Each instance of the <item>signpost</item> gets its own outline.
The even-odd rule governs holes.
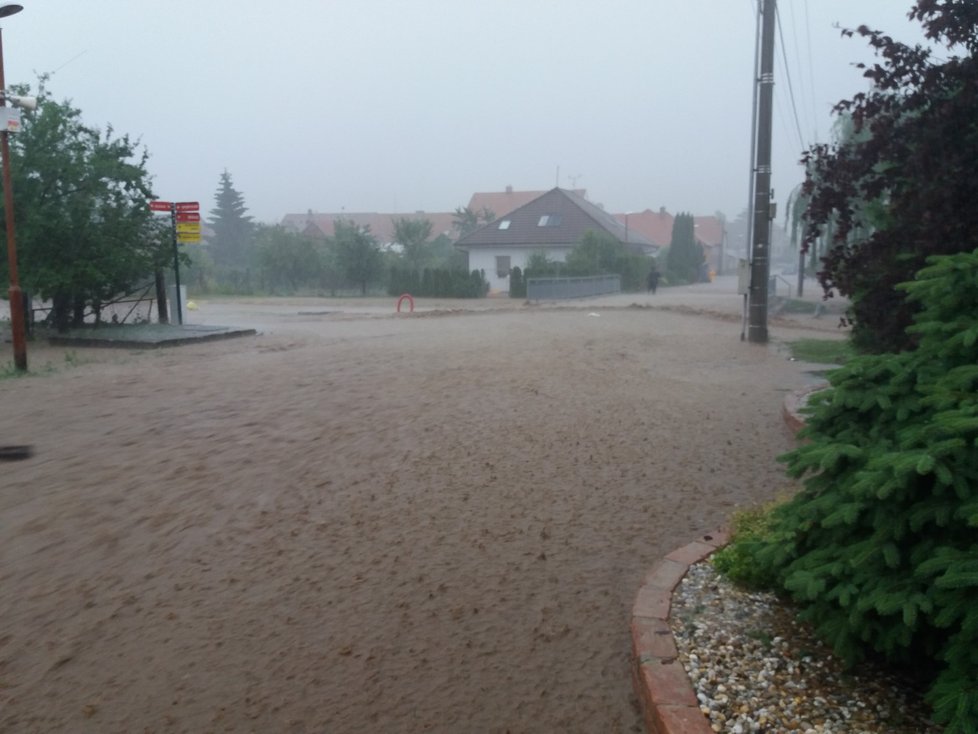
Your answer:
[[[155,200],[149,203],[150,210],[156,212],[168,212],[170,215],[174,262],[177,322],[183,325],[182,303],[179,270],[179,255],[178,244],[199,244],[201,240],[201,228],[199,211],[200,207],[199,202],[171,202]]]

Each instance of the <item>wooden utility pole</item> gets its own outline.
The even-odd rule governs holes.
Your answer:
[[[770,267],[770,224],[772,216],[771,189],[771,164],[776,6],[776,0],[761,0],[761,42],[759,74],[756,81],[759,86],[757,114],[753,202],[752,200],[753,226],[749,293],[748,328],[748,341],[756,343],[768,342],[767,320]]]

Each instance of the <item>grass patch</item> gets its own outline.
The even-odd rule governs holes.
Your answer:
[[[33,377],[49,375],[59,372],[59,367],[55,364],[49,361],[38,367],[31,367],[28,363],[28,371],[22,371],[18,370],[14,362],[12,361],[0,365],[0,380]],[[85,363],[84,361],[79,358],[75,352],[70,351],[64,354],[64,368],[73,368]]]
[[[771,590],[774,586],[774,578],[756,564],[754,554],[758,547],[769,541],[775,530],[774,510],[786,500],[784,496],[766,503],[734,511],[731,519],[732,535],[730,543],[712,555],[710,561],[717,571],[738,585],[746,588]]]
[[[787,343],[791,354],[796,359],[812,363],[842,365],[855,356],[856,352],[849,340],[819,339],[801,339]]]
[[[788,298],[781,304],[780,309],[782,313],[813,314],[816,309],[816,304],[811,301],[798,298]]]

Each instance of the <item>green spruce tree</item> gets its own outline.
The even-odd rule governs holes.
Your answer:
[[[928,699],[949,734],[978,732],[978,515],[978,288],[978,252],[932,257],[912,282],[898,286],[916,311],[915,322],[908,330],[918,347],[898,354],[863,355],[830,374],[831,387],[814,395],[802,435],[806,443],[785,457],[790,475],[805,478],[805,489],[773,512],[761,538],[734,539],[733,553],[745,554],[748,580],[771,584],[801,604],[802,614],[843,658],[853,662],[875,654],[932,676]]]
[[[214,197],[215,206],[210,213],[211,217],[209,224],[214,233],[208,244],[210,254],[216,267],[220,270],[242,271],[249,267],[254,229],[252,218],[246,214],[247,210],[242,194],[234,188],[230,173],[226,169],[221,175],[219,185]]]

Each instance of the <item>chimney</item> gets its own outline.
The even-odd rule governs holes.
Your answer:
[[[659,211],[660,215],[665,215],[666,213],[666,208],[663,206],[661,206]]]
[[[505,189],[506,194],[511,194],[513,193],[513,189],[512,185],[507,185]]]

